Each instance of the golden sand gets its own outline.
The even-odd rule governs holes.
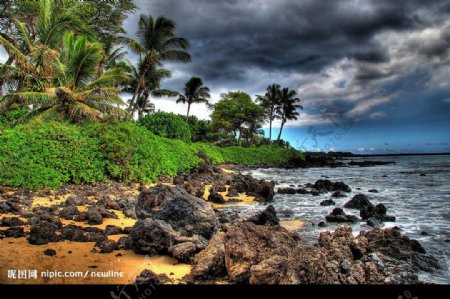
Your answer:
[[[165,274],[174,279],[176,284],[186,275],[190,273],[191,266],[186,264],[179,264],[176,260],[166,256],[154,256],[150,257],[136,254],[131,251],[115,251],[110,254],[103,254],[91,252],[95,243],[79,243],[67,241],[38,246],[29,244],[24,238],[16,239],[6,238],[0,241],[0,284],[123,284],[129,284],[134,282],[136,278],[143,270],[148,269],[158,274]],[[29,280],[14,280],[8,279],[8,270],[38,270],[38,278]],[[87,277],[62,278],[51,278],[41,277],[41,273],[47,271],[80,272],[84,274],[89,270]],[[109,272],[107,271],[123,272],[123,277],[92,277],[92,272]],[[43,251],[50,248],[56,250],[56,256],[52,257],[44,255]]]
[[[256,203],[255,198],[254,196],[248,196],[244,194],[239,194],[239,196],[237,197],[230,197],[226,196],[227,193],[230,186],[226,185],[226,191],[224,192],[217,192],[221,195],[222,195],[226,203],[225,204],[221,204],[210,202],[208,200],[209,194],[210,196],[210,191],[209,191],[212,186],[213,185],[206,185],[205,188],[205,192],[203,198],[205,200],[211,205],[217,208],[233,207],[236,206],[251,205]],[[232,202],[232,200],[241,200],[238,202]]]

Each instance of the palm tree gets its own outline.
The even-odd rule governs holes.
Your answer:
[[[0,34],[0,44],[4,46],[9,57],[7,63],[8,73],[9,77],[4,77],[0,78],[0,90],[6,80],[7,84],[9,78],[13,78],[17,81],[15,85],[16,89],[20,89],[26,85],[33,85],[37,83],[36,81],[26,82],[26,80],[37,76],[42,78],[50,75],[52,57],[58,54],[56,50],[60,47],[64,34],[67,30],[71,30],[92,37],[93,33],[82,21],[72,14],[57,12],[54,0],[39,0],[39,12],[35,22],[33,22],[28,26],[13,17],[15,28],[11,36],[5,36]],[[28,74],[33,71],[33,76],[24,76],[24,69]]]
[[[186,118],[186,122],[188,122],[190,111],[191,105],[195,103],[204,103],[208,104],[208,100],[211,96],[210,95],[210,90],[207,86],[203,86],[203,82],[200,78],[196,77],[192,77],[189,81],[185,83],[184,91],[183,89],[184,94],[179,94],[179,98],[176,103],[181,103],[186,104],[186,102],[188,106]]]
[[[120,90],[116,86],[124,81],[129,80],[128,74],[121,68],[114,68],[100,75],[96,72],[104,57],[103,45],[96,42],[89,42],[86,36],[75,37],[74,32],[66,32],[64,35],[62,49],[50,62],[51,68],[51,78],[42,84],[39,91],[22,91],[10,93],[3,97],[0,105],[7,108],[12,102],[19,101],[26,105],[33,105],[34,110],[28,117],[38,117],[44,119],[57,119],[68,118],[74,122],[78,122],[87,119],[98,119],[108,114],[127,116],[125,111],[115,106],[123,103],[119,95]]]
[[[281,88],[280,85],[274,83],[274,84],[268,86],[266,94],[263,96],[259,96],[258,94],[256,101],[259,102],[260,106],[264,108],[268,111],[268,115],[270,124],[270,134],[269,139],[271,142],[272,138],[272,124],[275,117],[277,107],[280,105]]]
[[[280,95],[280,106],[276,109],[277,118],[281,119],[281,125],[279,134],[277,140],[278,144],[280,142],[283,129],[285,125],[288,120],[297,120],[300,115],[297,111],[297,109],[304,109],[300,104],[299,106],[300,99],[296,98],[297,94],[294,90],[290,90],[289,88],[282,88]]]
[[[190,62],[190,55],[185,51],[189,46],[188,42],[185,38],[176,37],[175,32],[176,25],[173,21],[168,19],[163,16],[159,16],[156,20],[151,16],[141,15],[138,24],[138,29],[137,31],[138,41],[127,38],[122,38],[122,41],[126,42],[132,51],[140,55],[143,64],[139,74],[140,81],[143,83],[148,72],[154,64],[159,64],[163,61]],[[133,115],[135,111],[135,102],[138,97],[142,84],[136,84],[128,110]]]
[[[139,63],[137,68],[130,64],[126,67],[132,75],[132,79],[122,90],[122,92],[133,93],[139,83],[140,84],[138,97],[134,105],[134,110],[137,110],[139,114],[139,119],[143,117],[145,113],[151,113],[154,109],[154,105],[148,101],[150,96],[156,97],[171,96],[179,95],[175,92],[170,90],[160,88],[161,81],[172,77],[172,71],[152,65],[145,77],[143,82],[140,77],[140,73],[143,66],[142,60]],[[131,104],[131,99],[128,103]]]

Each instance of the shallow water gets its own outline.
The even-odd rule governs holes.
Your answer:
[[[355,158],[351,160],[357,161],[368,160],[393,161],[397,164],[364,168],[356,167],[294,169],[287,170],[281,169],[258,169],[246,172],[257,178],[276,181],[276,188],[302,185],[326,178],[332,181],[342,181],[351,187],[352,191],[347,198],[332,198],[336,203],[336,207],[342,207],[354,194],[365,193],[373,204],[383,203],[388,209],[388,215],[393,215],[397,217],[397,221],[393,223],[385,223],[384,227],[400,226],[402,233],[420,241],[428,252],[438,258],[444,270],[437,273],[427,274],[420,273],[420,280],[435,283],[450,283],[450,156],[405,156],[403,157],[385,157]],[[329,225],[325,230],[314,225],[324,220],[326,215],[331,212],[334,206],[323,207],[319,205],[322,200],[330,198],[331,193],[316,196],[296,194],[292,195],[286,195],[276,194],[273,204],[277,211],[290,210],[295,214],[291,218],[298,218],[310,222],[306,229],[299,232],[305,240],[315,243],[320,232],[326,230],[334,230],[336,225]],[[371,229],[364,221],[352,226],[355,234],[362,230],[367,230]],[[253,213],[255,209],[263,209],[261,204],[244,209],[243,213]],[[358,211],[345,209],[345,213],[359,215]],[[380,193],[368,193],[369,189],[377,189]]]

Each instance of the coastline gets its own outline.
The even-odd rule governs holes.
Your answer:
[[[20,252],[19,248],[27,249],[37,266],[41,262],[43,266],[56,267],[72,263],[76,267],[108,271],[124,269],[128,273],[133,270],[125,279],[93,279],[84,281],[82,283],[105,284],[133,283],[141,270],[148,269],[154,274],[139,278],[144,281],[155,280],[155,275],[167,283],[236,283],[242,277],[226,267],[227,274],[211,272],[217,265],[208,265],[211,249],[214,257],[221,256],[221,251],[214,251],[221,238],[231,232],[236,233],[243,229],[257,232],[261,229],[265,234],[289,240],[292,244],[287,247],[284,241],[272,245],[298,257],[298,246],[302,246],[295,233],[305,224],[297,218],[287,222],[280,222],[275,214],[269,209],[254,216],[252,220],[239,218],[234,213],[219,207],[229,207],[241,204],[245,205],[259,202],[269,205],[274,195],[274,184],[270,182],[263,182],[241,174],[242,166],[229,164],[217,166],[213,166],[206,160],[199,172],[179,175],[171,178],[163,178],[160,183],[149,186],[132,184],[128,186],[124,184],[106,184],[71,186],[55,192],[43,190],[29,193],[7,188],[2,188],[2,198],[15,198],[14,212],[0,216],[6,217],[28,216],[19,220],[32,222],[14,227],[24,227],[24,235],[15,240],[7,237],[0,241],[5,251],[1,253],[0,259],[8,259],[9,263],[2,265],[2,276],[7,269],[3,267],[21,267],[20,256],[7,256],[13,246],[15,252]],[[216,225],[214,236],[207,242],[190,239],[186,241],[183,236],[171,237],[183,239],[179,244],[179,250],[166,248],[160,251],[166,254],[154,254],[153,249],[145,253],[137,253],[130,241],[129,237],[137,221],[144,218],[132,213],[138,211],[139,199],[145,191],[152,189],[166,192],[178,188],[189,195],[201,197],[206,206],[201,205],[202,211],[213,211]],[[62,235],[64,240],[51,240],[52,236],[46,236],[48,243],[40,245],[25,244],[25,237],[29,237],[36,215],[39,222],[45,221],[56,225],[55,236]],[[373,261],[365,261],[360,271],[373,271],[372,280],[358,282],[361,283],[381,283],[381,277],[398,282],[398,278],[388,277],[394,273],[374,274]],[[321,250],[324,260],[328,258],[330,246],[336,250],[346,252],[348,244],[340,244],[331,231],[323,237],[332,238]],[[101,224],[94,225],[85,214],[99,206],[104,208]],[[327,277],[329,283],[353,283],[359,281],[351,270],[344,277]],[[378,234],[372,238],[390,238],[394,243],[401,235],[393,229],[385,235],[380,233],[386,230],[377,230]],[[254,260],[255,265],[263,263],[265,267],[254,273],[265,273],[275,266],[261,257]],[[348,228],[341,228],[337,233],[352,243],[356,240]],[[304,281],[287,277],[278,277],[277,282],[292,283],[308,283],[309,279]],[[61,219],[60,210],[72,210],[73,213],[82,215],[67,215],[79,221]],[[73,234],[80,233],[88,239],[73,243]],[[251,283],[270,283],[272,278],[268,279],[258,278],[250,279]],[[53,280],[49,283],[80,283],[80,280]],[[47,256],[42,252],[46,249],[55,249],[56,256]],[[172,226],[177,234],[186,232],[181,226],[176,228],[177,224],[173,222]],[[238,195],[228,196],[232,185],[239,190]],[[342,258],[347,263],[358,264],[360,259],[356,260],[348,257]],[[189,253],[187,243],[194,244],[196,249]],[[277,267],[286,264],[286,260],[276,260]],[[33,260],[24,259],[25,265],[33,265]],[[255,248],[262,245],[262,240],[254,241]],[[104,237],[106,228],[115,233]],[[75,248],[82,256],[72,255],[74,250],[69,248]],[[87,202],[75,202],[80,198],[87,197]],[[1,283],[11,283],[11,281],[1,279]],[[414,277],[408,277],[410,284],[414,281]],[[419,253],[410,250],[413,257]],[[242,261],[236,260],[236,264],[241,266]],[[62,233],[66,227],[73,229]],[[324,243],[322,235],[318,244]],[[308,261],[313,257],[302,257]],[[78,213],[73,210],[73,206],[77,207]],[[314,255],[319,253],[308,249]],[[225,260],[227,254],[225,250],[223,254]],[[24,208],[31,209],[28,214]],[[39,280],[35,283],[48,282]],[[401,243],[402,247],[410,245]],[[432,265],[431,260],[424,259]],[[107,268],[113,264],[114,269]],[[49,203],[43,206],[38,203]],[[23,283],[18,280],[12,283]],[[408,263],[407,267],[415,266]],[[149,261],[145,256],[151,256]],[[58,220],[62,223],[58,227]],[[238,238],[238,234],[231,237]],[[76,191],[74,195],[69,192]]]

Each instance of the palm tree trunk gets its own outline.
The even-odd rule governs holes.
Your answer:
[[[270,114],[270,127],[269,140],[271,144],[272,141],[272,129],[273,117],[273,113],[274,115],[273,109],[271,109]]]
[[[282,120],[282,122],[279,134],[277,140],[278,144],[280,142],[283,129],[285,124],[285,120]]]
[[[191,105],[192,104],[188,103],[188,108],[186,118],[186,123],[188,123],[189,116],[190,112]]]
[[[135,109],[135,105],[136,99],[140,91],[141,87],[141,83],[144,79],[144,76],[141,76],[135,90],[133,94],[133,96],[130,102],[128,109],[127,109],[129,113],[133,116],[134,116]]]
[[[144,115],[144,111],[147,105],[150,93],[149,95],[149,93],[146,89],[144,92],[144,99],[142,105],[139,110],[138,119],[141,119]]]

